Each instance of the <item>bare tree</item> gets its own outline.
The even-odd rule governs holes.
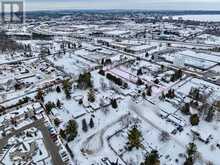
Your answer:
[[[107,87],[107,84],[105,83],[103,78],[101,78],[100,81],[101,89],[102,91],[106,91]]]
[[[105,115],[107,115],[107,114],[109,111],[108,107],[105,106],[105,102],[103,98],[100,99],[100,105],[99,103],[100,107],[100,108]]]
[[[170,140],[170,136],[168,132],[164,131],[162,131],[159,138],[161,140],[159,141],[166,142]]]

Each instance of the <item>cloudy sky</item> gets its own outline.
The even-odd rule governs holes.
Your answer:
[[[212,10],[220,10],[220,0],[25,0],[26,4],[26,9],[29,10],[37,10],[66,9],[138,9],[159,10]]]

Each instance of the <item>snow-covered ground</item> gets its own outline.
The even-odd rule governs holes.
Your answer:
[[[220,15],[216,15],[212,14],[214,15],[180,15],[172,17],[175,19],[179,19],[180,17],[184,20],[190,20],[197,21],[212,22],[220,22]]]
[[[213,26],[185,24],[169,21],[159,21],[144,14],[128,13],[109,17],[110,13],[101,15],[92,13],[87,14],[79,13],[76,20],[73,15],[65,15],[60,18],[40,17],[27,21],[24,28],[20,25],[3,26],[8,35],[12,37],[22,49],[16,50],[0,50],[0,149],[0,161],[6,165],[19,164],[20,160],[22,165],[32,160],[29,164],[34,163],[51,165],[56,159],[58,164],[97,165],[109,165],[117,160],[119,165],[139,165],[152,150],[158,150],[160,164],[167,165],[183,165],[186,159],[188,144],[194,142],[197,146],[198,154],[194,165],[206,165],[209,160],[215,165],[220,164],[220,136],[219,131],[220,125],[219,116],[220,87],[217,80],[220,76],[220,53],[211,51],[220,44],[220,39],[217,35],[209,35],[204,32]],[[142,134],[141,148],[128,151],[128,133],[135,125]],[[187,15],[181,17],[185,19],[220,22],[219,15]],[[201,113],[203,104],[215,108],[212,121],[207,121],[207,114],[212,113],[208,107]],[[191,115],[198,115],[199,124],[192,126]],[[199,89],[197,101],[190,93],[193,89]],[[183,106],[189,103],[189,113],[183,113]],[[68,125],[70,120],[76,121],[76,128],[72,128]],[[89,84],[88,88],[79,88],[80,84]],[[69,139],[74,131],[76,129],[77,136]],[[161,139],[164,133],[168,136],[166,141]],[[85,80],[78,81],[78,77],[84,77]],[[200,99],[200,95],[208,97],[206,99]],[[25,153],[22,158],[27,160],[21,160],[21,155]],[[16,132],[23,133],[15,135]],[[36,34],[31,37],[31,33]],[[182,16],[176,16],[175,19]]]

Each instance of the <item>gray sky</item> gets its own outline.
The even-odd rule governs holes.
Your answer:
[[[29,10],[36,10],[57,9],[137,9],[158,10],[211,10],[220,10],[220,0],[25,0],[26,4],[26,9]]]

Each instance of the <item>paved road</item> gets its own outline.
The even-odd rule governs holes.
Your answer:
[[[39,129],[43,135],[44,139],[44,143],[47,150],[51,156],[53,165],[62,165],[64,164],[59,154],[59,150],[55,143],[51,140],[48,130],[45,126],[44,123],[44,119],[40,119],[40,120],[34,122],[30,124],[23,127],[22,128],[15,131],[11,134],[7,135],[7,136],[0,140],[0,153],[2,153],[2,151],[3,147],[7,144],[9,139],[15,135],[16,135],[22,132],[27,129],[34,127]]]
[[[53,165],[62,165],[64,164],[59,154],[59,149],[53,141],[51,140],[50,135],[47,128],[44,126],[43,122],[40,122],[37,126],[37,127],[42,133],[44,137],[44,143],[48,152],[49,152],[52,158]]]

